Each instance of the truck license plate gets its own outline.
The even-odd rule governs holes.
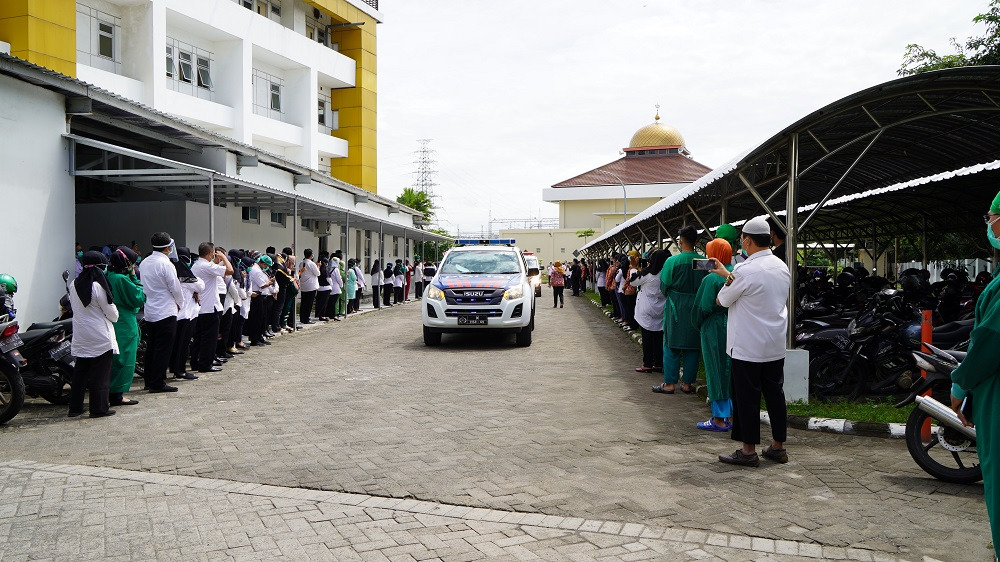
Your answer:
[[[470,316],[458,316],[458,325],[487,325],[489,319],[485,317]]]

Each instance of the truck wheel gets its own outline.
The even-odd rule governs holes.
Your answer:
[[[518,331],[515,338],[515,342],[518,347],[529,347],[532,342],[533,327],[530,325],[525,327]]]
[[[442,338],[442,334],[439,332],[435,332],[425,326],[423,329],[423,337],[425,345],[426,346],[432,347],[440,345]]]

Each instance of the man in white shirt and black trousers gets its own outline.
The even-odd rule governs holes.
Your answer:
[[[731,454],[718,456],[722,463],[756,467],[760,461],[755,449],[760,442],[759,406],[762,393],[771,424],[773,442],[761,451],[764,457],[779,463],[786,463],[788,459],[784,444],[787,433],[787,415],[783,384],[783,373],[786,350],[787,318],[787,301],[789,296],[790,276],[787,265],[770,251],[770,227],[764,218],[754,218],[746,222],[742,229],[741,242],[749,257],[729,272],[716,261],[713,272],[727,279],[718,296],[718,304],[728,308],[728,317],[726,350],[731,359],[733,412],[732,439],[742,443],[742,447]]]
[[[198,246],[199,259],[191,266],[191,272],[205,283],[206,289],[200,296],[200,311],[196,325],[192,355],[192,367],[202,373],[222,371],[214,365],[218,344],[222,306],[218,289],[219,280],[233,273],[233,268],[224,253],[217,251],[212,243],[204,242]]]
[[[150,256],[140,262],[139,271],[146,299],[144,310],[145,329],[148,340],[144,363],[145,388],[151,392],[176,392],[177,388],[166,384],[166,374],[176,330],[178,312],[184,303],[184,297],[175,266],[168,255],[173,253],[176,260],[176,253],[174,241],[167,232],[159,232],[152,235],[151,240],[153,251]]]

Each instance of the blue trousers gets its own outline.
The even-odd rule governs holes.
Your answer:
[[[681,376],[681,363],[683,360],[683,377],[682,382],[686,384],[693,384],[697,377],[700,354],[699,350],[681,349],[675,349],[664,346],[663,349],[664,354],[663,365],[664,384],[671,385],[676,384]]]
[[[732,400],[728,398],[723,400],[713,401],[711,403],[712,416],[715,418],[726,419],[732,416]]]

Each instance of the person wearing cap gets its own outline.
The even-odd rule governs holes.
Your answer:
[[[174,266],[169,255],[176,255],[175,243],[167,232],[158,232],[151,236],[152,253],[139,264],[140,277],[146,297],[144,308],[144,326],[147,336],[147,347],[144,359],[144,370],[145,388],[152,392],[175,392],[178,388],[166,385],[166,373],[175,336],[178,312],[184,305],[184,294]]]
[[[986,507],[990,520],[994,549],[1000,549],[1000,498],[997,491],[997,483],[1000,476],[1000,466],[994,456],[1000,446],[1000,431],[995,431],[1000,414],[997,406],[1000,401],[1000,277],[995,277],[986,287],[980,295],[975,308],[975,318],[967,356],[952,374],[952,406],[960,414],[962,402],[967,392],[971,394],[973,422],[977,430],[976,446],[982,472]],[[987,240],[992,248],[1000,250],[1000,192],[985,215]]]
[[[691,322],[696,293],[707,271],[693,269],[693,260],[704,258],[694,250],[698,235],[697,230],[690,225],[680,229],[678,237],[682,252],[667,259],[660,273],[660,290],[666,298],[663,314],[664,341],[663,346],[663,383],[652,388],[653,393],[673,394],[677,383],[681,378],[681,364],[683,360],[683,375],[681,389],[685,394],[693,393],[699,364],[700,344],[699,332]]]
[[[729,243],[733,253],[731,260],[732,265],[742,263],[747,258],[738,250],[739,234],[736,228],[727,223],[719,226],[716,231],[716,237],[723,239]]]
[[[728,308],[728,322],[726,330],[726,351],[731,359],[731,377],[733,416],[731,439],[741,443],[742,447],[729,455],[720,455],[719,460],[724,463],[756,467],[760,462],[755,448],[760,442],[760,402],[762,393],[770,420],[773,440],[762,452],[764,457],[783,464],[789,460],[784,447],[787,431],[787,415],[783,384],[783,370],[786,351],[787,317],[787,302],[790,284],[790,275],[786,264],[770,251],[771,229],[765,219],[757,217],[744,223],[740,242],[749,257],[730,272],[719,260],[713,259],[715,268],[712,272],[726,280],[716,299],[720,306]]]

